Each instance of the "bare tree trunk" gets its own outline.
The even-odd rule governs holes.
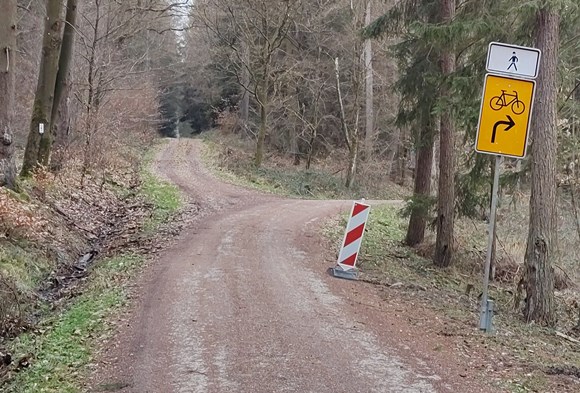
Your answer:
[[[439,163],[440,159],[439,149],[440,147],[439,131],[441,122],[440,121],[439,115],[436,115],[434,121],[439,125],[435,131],[434,142],[433,140],[434,146],[434,150],[433,157],[434,163]],[[438,195],[439,177],[439,166],[438,164],[433,167],[431,182],[431,189],[434,195]]]
[[[374,104],[373,84],[372,42],[369,38],[364,42],[365,66],[366,98],[365,111],[366,109],[365,118],[365,155],[367,159],[371,158],[375,141],[374,114],[373,106]],[[365,20],[365,27],[371,24],[371,0],[367,0]]]
[[[48,164],[41,160],[40,151],[44,150],[50,153],[51,137],[50,138],[51,117],[55,87],[57,76],[62,35],[61,35],[63,23],[61,16],[63,5],[62,0],[49,0],[47,4],[47,17],[45,21],[43,44],[39,75],[28,139],[25,151],[22,172],[22,176],[27,176],[38,164]],[[46,154],[47,159],[50,154]]]
[[[431,187],[431,176],[433,160],[433,133],[432,124],[423,126],[420,136],[420,141],[418,141],[416,173],[415,178],[414,188],[415,207],[411,213],[405,243],[410,246],[414,246],[423,242],[424,238],[428,215],[427,206],[425,206],[426,200],[430,195]]]
[[[260,123],[256,149],[255,162],[255,167],[260,167],[263,161],[265,140],[267,132],[267,116],[268,94],[268,78],[267,71],[257,93],[258,102],[260,110]]]
[[[299,130],[300,124],[294,124],[290,125],[289,132],[289,138],[290,152],[292,156],[293,160],[293,166],[299,166],[301,162],[301,157],[299,145]]]
[[[405,144],[406,142],[407,128],[405,127],[399,128],[397,144],[394,148],[394,153],[393,160],[395,169],[391,171],[391,180],[404,187],[406,180],[406,165],[407,167],[406,148]]]
[[[15,82],[15,78],[16,64],[15,60],[16,46],[16,32],[17,0],[4,0],[0,2],[0,119],[0,186],[6,186],[10,188],[15,188],[16,168],[14,158],[14,151],[12,125],[14,112]]]
[[[68,96],[70,92],[70,66],[72,62],[74,47],[74,37],[76,25],[77,11],[77,6],[78,0],[67,0],[64,32],[63,37],[59,60],[58,72],[55,86],[54,99],[51,116],[52,122],[51,133],[55,143],[55,147],[58,152],[58,156],[56,162],[54,163],[57,168],[62,160],[62,150],[66,143],[66,138],[68,126]],[[42,162],[48,162],[49,149],[43,148],[39,154]]]
[[[572,161],[573,165],[570,166],[570,170],[572,178],[571,182],[570,187],[571,200],[573,209],[575,226],[578,238],[580,241],[580,222],[579,218],[578,205],[576,199],[576,191],[577,183],[578,179],[576,169],[576,139],[576,120],[573,116],[572,123],[572,140],[574,144],[572,151]]]
[[[546,6],[537,13],[537,46],[542,52],[542,64],[540,68],[533,126],[531,190],[529,231],[525,259],[525,280],[527,297],[524,312],[525,320],[550,325],[555,324],[554,295],[554,281],[552,263],[556,253],[556,180],[557,126],[557,73],[559,38],[559,16],[557,11]]]
[[[454,127],[452,115],[448,109],[441,114],[439,175],[438,202],[437,233],[434,260],[435,265],[442,267],[446,267],[451,264],[453,253],[454,215]],[[455,56],[452,49],[449,48],[444,50],[441,57],[441,63],[443,75],[447,77],[455,71]],[[442,16],[444,23],[450,23],[455,14],[455,0],[441,0]],[[451,93],[449,83],[442,88],[441,97],[444,100],[450,97]]]
[[[345,184],[346,188],[351,188],[354,184],[357,164],[358,158],[358,149],[359,151],[358,142],[358,137],[354,137],[351,141],[351,147],[349,151],[349,165],[347,171],[347,175]]]
[[[97,51],[99,44],[99,31],[101,20],[101,3],[96,1],[96,11],[94,23],[92,25],[92,40],[89,47],[89,52],[87,78],[88,89],[85,110],[86,111],[84,133],[85,141],[84,145],[81,183],[82,185],[89,170],[92,135],[97,128],[94,123],[98,106],[97,90],[98,82],[95,80],[97,75],[95,69],[97,68],[96,59]]]
[[[312,160],[314,152],[314,145],[317,135],[317,131],[316,127],[312,126],[311,129],[311,134],[308,147],[307,155],[307,159],[305,169],[308,170],[311,168]]]
[[[408,150],[405,146],[401,145],[399,151],[399,174],[398,183],[399,185],[404,187],[406,185],[407,169],[408,161],[407,163],[408,157]]]
[[[387,163],[386,172],[392,180],[395,164],[395,158],[397,151],[397,147],[399,144],[400,134],[400,130],[397,126],[397,128],[392,129],[392,133],[389,137],[389,146],[386,151],[386,155],[385,158]]]
[[[300,165],[301,161],[298,140],[298,133],[297,129],[298,125],[291,125],[289,129],[289,138],[290,152],[293,158],[293,165],[297,166]]]
[[[359,115],[357,101],[355,98],[355,105],[357,111],[355,123],[355,127],[349,128],[347,123],[343,99],[341,90],[340,79],[339,59],[335,58],[335,71],[337,95],[340,111],[340,116],[341,124],[349,153],[349,160],[347,170],[345,186],[346,188],[350,188],[353,186],[356,172],[356,166],[358,158],[358,119]]]
[[[250,82],[250,72],[248,67],[250,66],[250,58],[249,47],[247,43],[242,39],[242,57],[243,57],[241,74],[242,94],[240,110],[240,114],[243,125],[244,128],[248,127],[249,117],[250,92],[248,91]]]
[[[71,125],[70,104],[70,95],[72,88],[69,75],[65,81],[64,89],[62,93],[61,103],[57,111],[57,115],[53,122],[53,134],[54,138],[50,161],[50,170],[55,172],[61,170],[66,158],[67,150],[69,143],[69,138]]]

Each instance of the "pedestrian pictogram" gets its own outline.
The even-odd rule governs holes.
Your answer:
[[[510,65],[508,67],[508,71],[513,67],[516,72],[518,70],[517,67],[518,58],[515,51],[514,51],[512,56],[509,61],[510,61]]]
[[[479,123],[476,144],[476,150],[481,153],[520,158],[525,156],[532,105],[535,86],[535,82],[530,80],[522,80],[503,76],[487,74],[486,76]]]
[[[489,46],[486,68],[488,72],[502,74],[529,79],[535,79],[538,74],[539,64],[541,53],[539,49],[501,43],[495,42],[491,42]]]
[[[365,227],[370,211],[370,205],[360,202],[354,202],[346,229],[344,238],[337,262],[337,266],[332,269],[334,275],[341,278],[356,279],[357,275],[356,263],[362,242]]]

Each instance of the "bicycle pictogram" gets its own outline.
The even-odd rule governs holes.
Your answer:
[[[514,94],[510,94],[505,91],[507,90],[502,90],[502,95],[493,97],[490,102],[490,106],[493,110],[497,111],[504,107],[510,106],[511,104],[511,109],[514,114],[518,115],[522,114],[525,110],[525,105],[518,97],[518,92],[514,90]]]

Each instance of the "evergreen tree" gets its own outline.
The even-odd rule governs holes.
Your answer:
[[[412,246],[419,244],[424,239],[427,222],[433,203],[431,196],[431,179],[432,173],[434,140],[437,129],[436,124],[438,115],[435,110],[438,100],[441,72],[437,65],[438,61],[433,50],[434,43],[430,40],[425,39],[424,33],[439,19],[439,5],[436,1],[424,0],[417,4],[412,1],[400,2],[379,18],[365,30],[365,35],[372,37],[385,36],[399,36],[400,42],[393,47],[393,52],[398,60],[401,72],[396,86],[401,95],[401,102],[396,122],[401,126],[408,125],[412,126],[412,133],[417,159],[414,184],[414,193],[406,209],[410,217],[405,243]]]

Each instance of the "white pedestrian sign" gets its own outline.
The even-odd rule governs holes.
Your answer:
[[[489,46],[486,69],[490,72],[530,79],[535,79],[538,74],[539,65],[541,53],[539,49],[506,44],[497,42],[491,42]]]

